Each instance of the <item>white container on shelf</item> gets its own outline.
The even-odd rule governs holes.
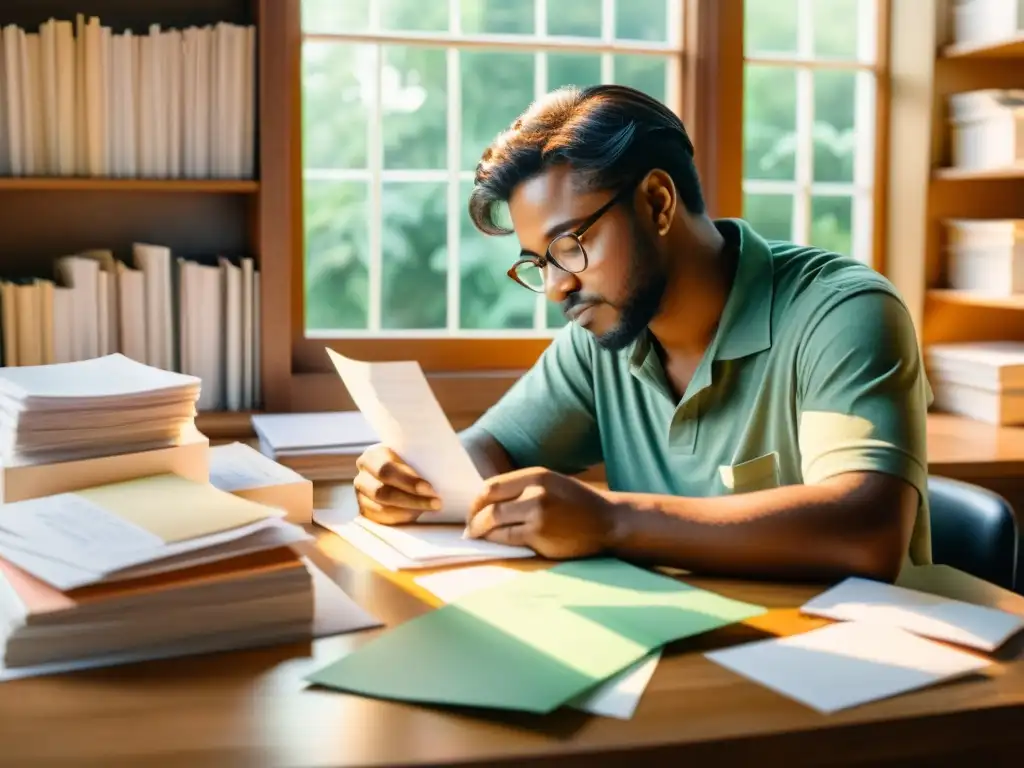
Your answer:
[[[947,283],[950,288],[974,292],[990,296],[1008,296],[1024,292],[1024,219],[967,220],[963,219],[946,220]]]
[[[1024,34],[1024,0],[957,0],[952,12],[952,30],[953,42],[958,43],[987,44],[994,43]]]
[[[1024,89],[983,89],[949,95],[948,101],[948,120],[951,130],[951,154],[954,167],[973,170],[1024,168]]]

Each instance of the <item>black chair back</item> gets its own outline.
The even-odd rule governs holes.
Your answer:
[[[930,476],[928,480],[933,563],[948,565],[1004,588],[1014,590],[1016,585],[1019,534],[1013,507],[1000,495],[983,487],[944,477]]]

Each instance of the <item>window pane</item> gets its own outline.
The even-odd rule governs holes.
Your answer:
[[[667,97],[666,76],[667,62],[665,57],[636,55],[616,55],[614,59],[614,83],[629,86],[644,92],[662,102],[668,101]]]
[[[382,189],[382,283],[381,326],[386,329],[421,329],[442,328],[446,327],[447,295],[446,286],[447,264],[447,183],[397,182],[384,182]]]
[[[304,187],[305,267],[305,313],[306,329],[313,330],[365,329],[368,321],[368,185],[364,182],[327,182],[306,180]]]
[[[624,39],[665,42],[668,38],[668,10],[667,2],[675,2],[679,0],[616,0],[615,38]]]
[[[367,168],[368,100],[373,91],[375,51],[373,46],[353,45],[333,43],[308,42],[303,45],[303,166],[310,168]]]
[[[814,164],[813,177],[815,181],[840,182],[853,182],[855,156],[857,141],[855,121],[856,72],[840,70],[818,70],[813,73],[814,83]]]
[[[303,30],[310,33],[336,33],[367,30],[369,24],[369,0],[346,0],[342,2],[335,0],[301,0],[301,21]]]
[[[460,52],[460,62],[462,107],[462,169],[474,171],[484,149],[527,108],[534,98],[534,54],[465,50]]]
[[[746,54],[752,56],[769,53],[796,54],[798,49],[798,23],[797,0],[746,0],[744,24],[745,50]],[[832,0],[825,0],[826,4]]]
[[[462,30],[467,33],[526,34],[533,34],[535,29],[534,4],[531,0],[461,0],[461,22]],[[429,2],[446,4],[448,0],[425,0]]]
[[[744,194],[744,217],[757,232],[763,237],[770,240],[792,240],[793,196],[788,194],[748,194]]]
[[[744,108],[744,178],[751,179],[795,180],[796,125],[796,73],[793,69],[770,66],[748,65],[745,69]]]
[[[564,2],[547,4],[547,28],[548,34],[558,36],[594,37],[601,37],[602,31],[602,0],[576,0],[570,5]]]
[[[814,196],[811,200],[811,224],[810,245],[844,254],[849,256],[853,256],[852,239],[852,221],[853,199],[848,196]]]
[[[546,305],[546,327],[549,329],[558,329],[568,323],[568,319],[565,316],[559,303],[547,300],[545,296],[544,300]]]
[[[600,83],[601,59],[599,54],[571,53],[549,53],[547,57],[548,77],[548,89],[552,90],[567,85],[572,85],[584,87]]]
[[[382,28],[388,30],[436,31],[447,31],[449,27],[448,10],[448,2],[423,2],[423,0],[378,0],[380,4],[380,23]],[[339,5],[346,5],[352,0],[342,0]]]
[[[858,20],[859,6],[862,0],[812,0],[814,55],[818,57],[829,58],[856,59],[858,44]]]
[[[382,104],[383,164],[385,169],[443,169],[447,167],[447,78],[446,55],[444,49],[413,46],[387,46],[382,49],[384,57],[381,88]]]
[[[485,236],[475,228],[467,213],[460,211],[460,326],[465,329],[532,329],[536,295],[512,281],[506,273],[518,257],[519,245],[514,235],[502,236]],[[467,201],[474,185],[467,180],[461,184],[460,200]],[[508,226],[507,214],[501,222]]]

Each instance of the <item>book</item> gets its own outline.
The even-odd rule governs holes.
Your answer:
[[[281,465],[247,444],[234,442],[213,447],[209,453],[209,480],[214,487],[243,498],[286,511],[286,520],[299,524],[312,523],[313,501],[313,483],[293,470]]]

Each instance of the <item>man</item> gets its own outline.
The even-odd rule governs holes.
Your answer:
[[[621,85],[558,90],[532,106],[482,154],[469,206],[475,226],[489,234],[510,234],[493,220],[494,210],[506,203],[523,256],[508,272],[511,278],[561,304],[570,321],[536,363],[462,438],[488,483],[470,514],[469,534],[492,541],[531,547],[547,558],[573,558],[603,554],[697,571],[753,577],[825,579],[856,575],[892,581],[908,557],[919,563],[931,560],[926,485],[925,418],[929,395],[912,320],[892,284],[868,267],[836,254],[783,242],[766,242],[742,220],[711,220],[706,214],[688,135],[677,117],[654,99]],[[355,482],[363,514],[384,523],[409,523],[437,506],[429,486],[385,447],[366,452]],[[604,461],[609,491],[598,491],[570,476]]]

